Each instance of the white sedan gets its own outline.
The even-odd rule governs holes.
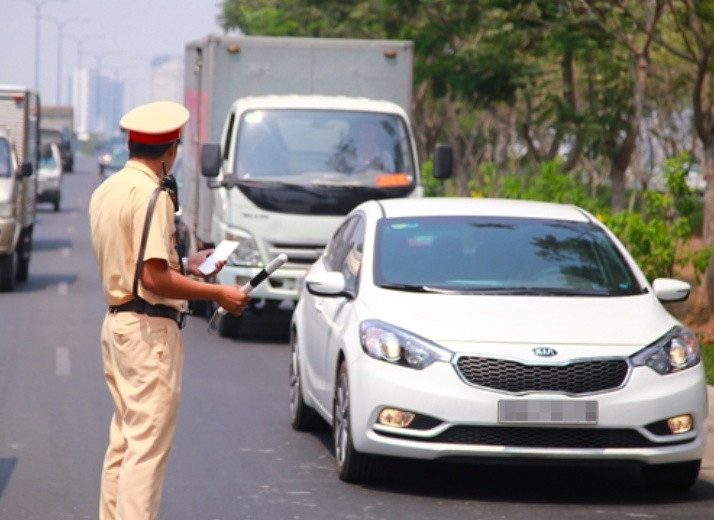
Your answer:
[[[575,206],[508,200],[426,198],[371,201],[361,204],[346,217],[322,255],[310,268],[291,323],[290,412],[293,428],[307,431],[323,420],[332,425],[338,476],[347,482],[368,479],[382,455],[421,459],[621,464],[630,463],[641,466],[646,484],[655,489],[678,491],[689,489],[697,479],[706,439],[707,400],[705,375],[695,335],[668,313],[661,303],[687,299],[691,286],[675,279],[656,279],[650,284],[623,246],[594,216]]]

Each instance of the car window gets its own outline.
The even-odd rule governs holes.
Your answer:
[[[610,295],[636,294],[642,291],[633,273],[615,245],[601,228],[591,223],[519,218],[469,217],[425,217],[406,219],[388,219],[379,223],[376,241],[375,282],[379,285],[431,286],[446,289],[470,291],[548,291],[575,294]]]
[[[344,242],[346,253],[341,265],[341,271],[345,278],[346,285],[346,289],[352,292],[356,292],[360,272],[362,263],[364,244],[364,232],[365,228],[364,219],[356,216],[354,224],[349,229],[344,238]]]
[[[351,217],[344,222],[337,230],[334,234],[325,251],[325,263],[328,269],[334,271],[341,271],[341,265],[349,250],[349,238],[357,221],[357,217]]]

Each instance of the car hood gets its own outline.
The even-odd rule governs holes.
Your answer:
[[[456,343],[502,343],[549,345],[591,345],[621,347],[613,349],[613,354],[632,351],[629,347],[641,347],[657,339],[678,323],[651,293],[624,297],[550,297],[419,294],[380,289],[376,298],[365,304],[372,317],[386,321],[441,344]]]

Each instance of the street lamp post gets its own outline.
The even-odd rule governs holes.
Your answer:
[[[76,43],[77,47],[77,57],[76,68],[81,70],[83,63],[83,59],[84,53],[83,49],[84,41],[94,38],[103,38],[103,35],[99,34],[92,34],[88,35],[81,36],[65,35]]]
[[[75,117],[77,124],[77,131],[82,134],[87,133],[89,126],[89,120],[90,108],[89,104],[88,93],[85,88],[85,84],[82,78],[82,73],[84,50],[84,41],[95,38],[100,39],[104,36],[100,34],[88,34],[90,35],[79,36],[67,35],[67,37],[74,41],[77,46],[77,59],[75,68],[76,70],[74,77],[74,91],[72,104],[75,106]]]
[[[87,18],[74,17],[59,21],[54,17],[41,17],[56,24],[58,32],[57,61],[57,75],[56,98],[56,102],[58,105],[62,104],[61,94],[62,72],[62,51],[63,29],[66,24],[74,21],[77,22],[86,22]]]
[[[38,92],[39,90],[39,60],[40,38],[40,28],[41,10],[44,5],[50,2],[55,1],[65,2],[68,0],[24,0],[33,5],[35,9],[35,36],[34,81],[34,90]]]

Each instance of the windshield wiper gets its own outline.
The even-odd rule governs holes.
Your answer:
[[[454,291],[450,291],[428,286],[420,285],[405,284],[393,283],[385,283],[380,285],[381,288],[400,290],[410,292],[430,293],[449,294]]]
[[[562,288],[528,287],[502,287],[474,288],[464,289],[464,291],[473,294],[487,294],[510,295],[541,296],[612,296],[617,294],[611,291],[605,290]]]
[[[319,190],[319,187],[312,187],[301,184],[290,183],[285,181],[265,180],[258,180],[252,179],[248,180],[244,179],[238,179],[235,183],[239,186],[253,187],[257,188],[272,187],[277,187],[286,188],[297,191],[308,193],[319,196],[323,195],[323,191]]]

